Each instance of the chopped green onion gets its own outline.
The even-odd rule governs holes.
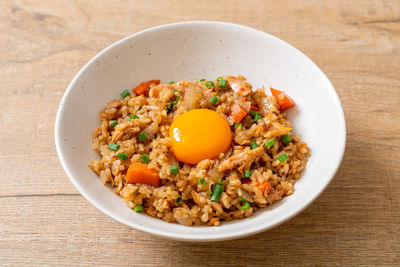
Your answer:
[[[146,142],[147,140],[147,134],[144,132],[140,132],[139,135],[139,142]]]
[[[179,169],[177,165],[174,165],[169,168],[172,175],[173,174],[178,174],[179,173]]]
[[[284,136],[283,136],[281,140],[284,145],[285,145],[292,141],[292,138],[287,134]]]
[[[277,157],[280,162],[284,162],[288,160],[289,158],[287,154],[285,153],[283,153]]]
[[[207,88],[210,88],[214,86],[214,82],[212,81],[207,81],[205,84]]]
[[[174,81],[170,81],[169,84],[174,84],[176,82]]]
[[[222,80],[219,81],[219,87],[222,88],[226,88],[227,82],[227,81],[222,79]]]
[[[117,156],[119,160],[127,160],[128,158],[127,154],[125,153],[119,153]]]
[[[129,95],[130,95],[129,91],[127,90],[125,90],[120,94],[122,98],[124,98],[128,96]]]
[[[244,177],[246,178],[250,178],[252,174],[252,172],[248,170],[245,170],[244,173]]]
[[[265,147],[268,149],[274,146],[275,142],[276,141],[272,138],[273,139],[269,139],[265,144]]]
[[[254,141],[253,140],[250,144],[251,149],[259,148],[258,147],[258,146],[256,142]]]
[[[201,79],[200,82],[206,81],[206,79]]]
[[[182,96],[182,92],[178,90],[175,90],[174,93],[175,96],[179,98]]]
[[[172,107],[177,104],[177,101],[173,101],[169,103],[167,107],[168,111],[170,111],[174,108]]]
[[[140,212],[144,211],[143,210],[143,206],[141,205],[137,205],[134,207],[134,211],[139,213]]]
[[[211,197],[212,195],[212,190],[208,191],[208,193]]]
[[[257,123],[258,120],[262,118],[259,114],[259,112],[257,111],[251,110],[251,111],[250,113],[253,118],[253,120]]]
[[[221,177],[223,178],[218,179],[217,183],[219,184],[223,184],[224,182],[224,177]]]
[[[142,108],[142,107],[141,105],[138,110],[139,112]]]
[[[115,127],[118,123],[117,120],[114,120],[109,123],[109,124],[111,127]]]
[[[146,154],[144,154],[140,156],[142,163],[146,163],[150,162],[150,159],[148,155]]]
[[[219,77],[215,80],[219,81],[223,79],[224,78],[220,76],[221,77]]]
[[[245,202],[245,203],[244,205],[240,207],[240,209],[245,210],[247,210],[250,206],[250,202],[241,197],[241,198],[238,199],[239,202]]]
[[[242,123],[237,123],[233,126],[236,128],[240,127],[238,126],[242,127]]]
[[[129,115],[128,121],[129,121],[133,119],[138,119],[139,117],[135,114],[133,113]]]
[[[204,178],[199,178],[197,182],[197,186],[198,185],[202,184],[202,188],[204,188],[206,184],[206,182]]]
[[[222,184],[218,183],[217,182],[214,186],[212,193],[211,198],[210,198],[212,202],[219,202],[221,196],[224,190],[224,186]]]
[[[175,204],[179,205],[180,204],[183,202],[182,196],[180,195],[178,195],[175,199]]]
[[[109,149],[113,151],[117,151],[120,147],[121,146],[117,144],[112,142],[112,144],[111,142],[108,146],[108,150]]]
[[[213,95],[209,101],[211,104],[216,105],[217,104],[219,100],[218,97],[214,96]]]

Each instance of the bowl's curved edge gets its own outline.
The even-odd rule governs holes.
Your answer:
[[[67,88],[63,96],[58,109],[55,122],[55,129],[54,134],[56,149],[60,162],[70,181],[75,187],[89,202],[106,215],[122,224],[150,234],[156,236],[179,241],[204,242],[229,240],[247,237],[273,228],[293,218],[305,209],[323,193],[333,179],[341,164],[344,155],[346,144],[346,126],[343,108],[339,97],[335,89],[330,81],[323,71],[309,58],[302,52],[290,44],[268,33],[246,26],[232,23],[213,21],[187,21],[161,25],[143,30],[126,37],[110,45],[101,51],[84,65],[74,77]],[[173,26],[179,26],[187,24],[216,24],[238,27],[269,36],[271,38],[288,46],[301,56],[307,60],[316,71],[320,73],[329,87],[335,97],[336,102],[338,103],[341,111],[339,115],[343,125],[342,138],[342,147],[340,153],[340,159],[336,167],[328,176],[330,176],[326,183],[323,187],[321,191],[310,198],[305,204],[281,221],[266,226],[262,225],[249,231],[236,235],[232,236],[225,234],[215,234],[212,239],[199,236],[192,236],[172,234],[159,231],[156,229],[148,229],[139,225],[133,225],[127,221],[115,216],[106,210],[99,206],[93,198],[86,194],[72,176],[66,164],[61,147],[60,133],[59,132],[61,116],[64,104],[71,89],[77,81],[79,76],[94,62],[100,57],[114,47],[136,36],[149,31],[157,30]]]

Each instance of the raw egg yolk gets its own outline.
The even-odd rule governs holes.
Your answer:
[[[179,116],[171,125],[169,131],[169,135],[171,139],[175,157],[180,161],[192,164],[196,164],[202,160],[215,158],[221,153],[225,152],[230,147],[232,136],[230,126],[226,119],[223,116],[216,112],[208,109],[193,109]]]

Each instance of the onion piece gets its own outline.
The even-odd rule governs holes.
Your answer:
[[[188,84],[184,98],[184,103],[188,111],[196,107],[201,97],[201,96],[200,92],[197,91],[195,86],[191,83],[189,84]]]
[[[244,198],[246,201],[251,202],[252,202],[252,198],[250,194],[246,191],[241,188],[239,188],[238,191],[238,196]]]
[[[240,103],[241,107],[247,112],[249,112],[251,108],[251,102],[247,101],[246,102]]]
[[[158,128],[157,124],[153,123],[149,125],[142,131],[142,132],[146,133],[149,139],[153,138],[154,134],[157,132]]]

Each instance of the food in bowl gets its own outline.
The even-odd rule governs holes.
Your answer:
[[[291,132],[290,122],[286,120],[283,111],[294,106],[294,101],[282,91],[271,88],[272,97],[267,96],[263,88],[253,91],[251,86],[243,76],[225,76],[214,80],[186,81],[162,83],[158,79],[141,83],[130,92],[126,90],[121,93],[121,99],[110,101],[100,113],[101,124],[93,133],[93,149],[101,155],[101,159],[93,159],[88,166],[99,176],[102,183],[110,185],[128,206],[136,212],[145,212],[154,217],[188,226],[197,225],[217,226],[222,222],[252,216],[256,210],[267,206],[293,193],[295,183],[306,166],[307,159],[310,154],[307,145],[301,141],[300,137]]]

